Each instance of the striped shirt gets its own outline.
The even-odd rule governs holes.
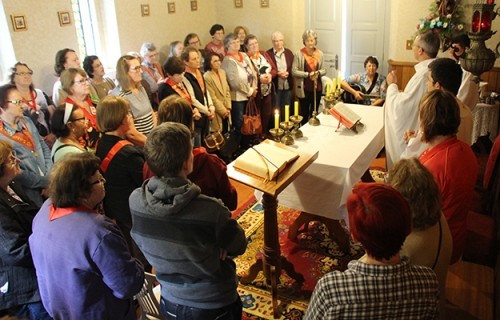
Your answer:
[[[140,86],[139,92],[135,93],[129,90],[120,90],[119,95],[129,101],[130,105],[131,112],[134,120],[134,124],[137,130],[142,133],[147,135],[152,130],[154,126],[153,119],[153,110],[150,101],[146,92],[144,88]]]
[[[352,261],[348,264],[348,268],[345,272],[335,271],[327,274],[319,280],[315,288],[304,319],[438,319],[439,298],[438,281],[434,271],[427,267],[410,265],[406,257],[402,257],[402,262],[396,265],[377,265],[367,264],[357,260]]]

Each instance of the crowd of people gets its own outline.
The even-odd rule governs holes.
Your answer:
[[[275,107],[283,114],[296,96],[306,124],[323,95],[324,55],[317,47],[317,33],[307,29],[302,36],[303,47],[295,53],[286,48],[283,34],[276,30],[271,36],[273,47],[266,51],[260,49],[258,38],[239,25],[228,35],[221,24],[214,24],[209,31],[212,39],[203,49],[198,35],[190,32],[183,41],[172,41],[167,59],[162,67],[155,44],[146,41],[138,52],[125,53],[116,61],[116,80],[107,77],[98,55],[85,56],[82,66],[76,51],[66,48],[56,52],[54,69],[58,76],[51,97],[33,86],[30,66],[19,61],[12,68],[9,83],[0,87],[0,237],[3,241],[0,263],[1,286],[0,307],[12,315],[34,319],[136,319],[133,297],[142,287],[145,272],[154,269],[161,286],[161,311],[167,318],[215,319],[223,315],[228,319],[240,319],[242,311],[233,258],[246,250],[245,233],[230,214],[237,206],[237,193],[226,174],[226,164],[217,154],[207,153],[204,139],[209,133],[233,131],[239,147],[233,157],[267,136]],[[448,265],[460,259],[465,242],[466,214],[477,173],[477,164],[470,147],[471,113],[474,89],[468,84],[466,74],[455,60],[436,57],[440,44],[437,35],[428,33],[417,36],[413,45],[417,71],[402,93],[398,90],[396,74],[379,75],[377,58],[369,55],[364,64],[365,72],[348,77],[341,85],[357,102],[385,107],[385,134],[388,175],[387,183],[357,184],[347,202],[350,230],[353,240],[362,243],[367,255],[351,262],[346,272],[332,272],[319,280],[306,315],[307,319],[329,318],[346,312],[360,318],[379,315],[389,318],[412,316],[432,319],[443,312],[444,287]],[[240,134],[247,102],[256,102],[264,131],[255,137]],[[463,48],[468,45],[463,36],[452,43]],[[376,303],[379,314],[369,309]],[[453,47],[453,58],[461,52]]]

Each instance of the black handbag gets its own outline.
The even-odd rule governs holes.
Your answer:
[[[228,130],[223,134],[225,142],[217,153],[221,159],[225,161],[226,163],[230,163],[233,159],[234,153],[238,150],[239,144],[237,135],[236,131],[232,129],[231,117],[229,117],[227,123],[228,121]]]

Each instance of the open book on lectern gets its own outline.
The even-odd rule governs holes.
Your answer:
[[[288,164],[299,158],[299,154],[296,152],[282,148],[281,147],[266,143],[262,143],[249,148],[234,161],[234,168],[247,174],[254,175],[264,179],[265,180],[274,180],[278,175],[281,172],[286,168]]]
[[[341,102],[335,104],[331,109],[330,107],[329,113],[335,117],[339,122],[339,128],[341,124],[354,131],[357,133],[356,125],[360,124],[361,117],[349,108],[348,106]]]

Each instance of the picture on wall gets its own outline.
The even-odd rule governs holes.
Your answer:
[[[168,8],[168,12],[169,14],[171,13],[175,13],[175,2],[168,2],[167,4]]]
[[[197,0],[192,0],[191,3],[191,11],[197,11],[198,7],[197,6]]]
[[[14,32],[15,31],[26,31],[27,29],[25,18],[25,16],[23,15],[11,15],[11,18]]]
[[[58,12],[58,14],[59,18],[60,26],[67,26],[71,24],[71,20],[70,13],[69,11],[62,11]]]
[[[268,8],[269,6],[269,0],[260,0],[260,6],[263,8]]]
[[[144,16],[149,16],[150,14],[150,8],[148,4],[141,4],[141,14],[144,18]]]
[[[243,6],[243,0],[234,0],[234,4],[235,8],[242,8]]]

